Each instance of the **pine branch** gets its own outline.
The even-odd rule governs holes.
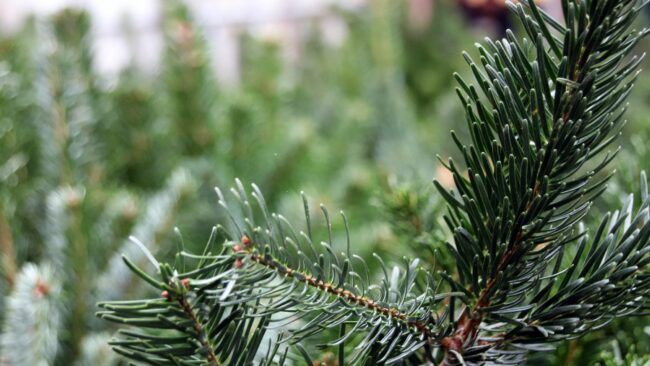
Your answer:
[[[70,269],[68,280],[66,282],[67,290],[71,295],[71,301],[70,305],[68,342],[72,359],[76,359],[80,351],[81,342],[86,332],[86,317],[88,313],[88,296],[90,292],[89,269],[89,250],[83,228],[83,214],[82,209],[83,199],[83,195],[74,197],[74,201],[68,202],[68,206],[70,211],[70,225],[68,228],[69,246],[67,249],[67,257],[66,268]],[[65,273],[62,269],[61,273]]]
[[[200,31],[192,22],[190,10],[183,1],[171,0],[162,3],[162,29],[165,40],[164,67],[168,70],[163,74],[168,77],[163,79],[165,89],[169,91],[167,102],[167,112],[171,118],[173,131],[180,143],[183,155],[198,155],[205,152],[214,143],[214,139],[207,128],[215,123],[215,105],[214,101],[217,96],[216,80],[213,74],[207,53],[205,41]]]
[[[64,336],[60,336],[73,358],[78,354],[80,343],[86,330],[85,319],[88,307],[89,282],[88,273],[88,250],[82,220],[83,214],[82,210],[85,192],[82,188],[68,188],[55,189],[48,195],[46,205],[46,225],[43,225],[43,230],[48,239],[45,249],[48,258],[48,262],[63,280],[63,289],[69,296],[70,301],[66,303],[64,316],[68,331]]]
[[[181,295],[177,300],[179,304],[188,319],[189,318],[191,320],[194,331],[198,334],[204,333],[205,331],[202,324],[194,310],[186,298]],[[204,352],[205,352],[207,361],[216,366],[220,366],[221,364],[218,359],[215,353],[214,347],[206,340],[202,338],[199,338],[199,341]]]
[[[254,211],[248,199],[248,194],[238,180],[236,189],[231,190],[239,206],[230,207],[219,190],[220,203],[230,214],[232,229],[216,228],[213,236],[220,232],[228,238],[242,238],[227,240],[219,255],[212,255],[210,245],[199,255],[182,252],[178,269],[186,266],[188,261],[198,262],[193,270],[175,275],[172,280],[156,281],[128,262],[131,268],[149,283],[164,291],[162,296],[170,299],[189,322],[195,334],[211,334],[206,339],[200,340],[211,361],[211,349],[218,356],[219,350],[212,348],[223,335],[209,327],[216,321],[210,317],[194,316],[193,309],[220,307],[225,315],[238,311],[233,322],[259,322],[261,317],[267,324],[257,329],[282,329],[281,342],[290,344],[307,360],[311,360],[308,352],[299,342],[324,336],[328,330],[336,330],[340,335],[324,342],[321,347],[355,344],[355,351],[347,355],[340,353],[349,363],[374,362],[381,364],[394,364],[420,353],[431,360],[441,321],[445,319],[436,317],[430,310],[442,299],[462,294],[433,294],[434,283],[430,276],[426,278],[426,283],[418,284],[420,276],[417,260],[407,263],[405,272],[396,267],[389,273],[380,259],[384,277],[379,285],[369,285],[367,276],[369,272],[366,264],[360,257],[351,255],[348,241],[345,253],[335,254],[331,236],[319,246],[314,245],[309,210],[306,205],[307,233],[297,233],[283,216],[269,213],[259,190],[254,185],[252,195],[259,209]],[[145,302],[105,303],[100,305],[110,311],[98,313],[102,318],[134,325],[152,324],[152,306],[160,306],[161,300],[146,300]],[[114,343],[120,353],[137,360],[145,356],[142,348],[136,353],[124,349],[126,342]],[[177,271],[157,264],[164,279]],[[327,228],[331,227],[328,211],[322,208]],[[187,305],[184,299],[194,293],[196,302]],[[232,364],[227,357],[221,357],[221,363]],[[178,286],[176,277],[187,287]],[[425,291],[419,294],[414,291],[420,287]],[[257,350],[250,347],[248,351],[253,355]],[[168,323],[180,324],[179,318]]]
[[[229,237],[244,236],[250,245],[242,247],[237,244],[233,247],[235,253],[250,253],[252,261],[273,270],[274,274],[261,284],[258,280],[258,271],[244,266],[233,274],[234,286],[227,291],[244,291],[249,288],[256,287],[255,298],[263,299],[267,311],[276,312],[282,309],[297,313],[297,317],[310,319],[301,330],[291,331],[287,339],[297,342],[339,325],[343,314],[348,314],[346,323],[352,324],[353,331],[325,344],[330,346],[347,341],[357,332],[368,331],[367,335],[348,359],[352,365],[372,355],[376,362],[390,364],[395,363],[424,347],[430,352],[438,331],[439,322],[430,311],[442,297],[461,295],[457,293],[434,295],[433,278],[426,275],[421,294],[414,292],[419,271],[417,260],[405,263],[406,270],[402,276],[398,267],[394,267],[390,275],[380,258],[376,256],[383,270],[384,277],[380,285],[369,285],[368,280],[359,276],[354,264],[357,260],[364,269],[362,273],[368,273],[366,263],[358,256],[351,256],[349,237],[346,243],[346,250],[339,255],[335,254],[329,212],[321,205],[329,240],[321,242],[319,248],[315,244],[307,202],[303,195],[306,219],[307,232],[297,232],[283,216],[268,212],[262,193],[253,185],[253,199],[257,202],[262,220],[260,224],[255,224],[255,215],[249,202],[248,194],[238,180],[236,189],[230,189],[239,203],[243,218],[238,220],[232,216],[233,227],[229,232]],[[220,198],[219,203],[230,212],[236,211],[228,206],[223,195],[217,190]],[[387,338],[380,342],[375,338],[383,335]],[[281,281],[283,286],[278,286],[273,280]],[[305,284],[302,288],[295,289],[299,284]],[[292,320],[282,326],[287,326],[296,320]]]
[[[310,287],[329,294],[335,297],[345,301],[350,305],[361,307],[380,314],[387,318],[392,318],[421,333],[424,339],[431,344],[433,341],[433,335],[432,331],[425,321],[421,321],[411,318],[408,313],[403,312],[396,308],[386,307],[380,305],[374,300],[364,296],[360,296],[344,288],[328,282],[326,282],[310,275],[287,267],[269,256],[258,254],[237,247],[236,252],[249,254],[244,258],[275,271],[281,276],[291,279],[295,279],[299,282],[303,282]],[[235,261],[235,266],[242,266],[242,259],[239,257],[239,262]],[[251,243],[245,235],[242,241]]]
[[[459,281],[450,280],[452,287],[465,288],[473,297],[453,326],[455,332],[441,341],[449,364],[473,359],[461,356],[476,347],[485,348],[479,339],[480,328],[485,321],[513,321],[501,315],[525,311],[537,305],[528,298],[547,270],[547,264],[562,254],[564,247],[577,239],[571,231],[589,209],[593,200],[603,191],[608,177],[594,181],[616,154],[606,154],[599,163],[592,163],[615,139],[624,121],[622,117],[625,107],[621,107],[631,89],[641,57],[626,58],[647,31],[636,32],[629,29],[640,10],[640,2],[631,1],[564,1],[566,27],[551,19],[531,1],[508,5],[520,17],[531,40],[518,40],[510,31],[502,41],[486,40],[486,48],[478,45],[483,70],[465,55],[479,86],[478,90],[458,77],[459,85],[458,94],[466,110],[468,126],[472,134],[472,146],[464,146],[452,132],[454,140],[463,154],[468,174],[468,179],[450,159],[447,166],[453,174],[458,195],[435,184],[451,206],[446,221],[453,232],[455,245],[448,246],[458,261]]]
[[[154,365],[176,365],[184,362],[215,365],[230,364],[249,364],[255,356],[265,332],[265,326],[268,322],[268,316],[256,312],[255,308],[244,305],[238,306],[222,306],[218,300],[209,296],[210,291],[223,285],[222,274],[227,271],[227,263],[207,263],[202,260],[198,261],[196,269],[183,273],[179,273],[166,264],[159,265],[161,280],[157,280],[146,274],[128,259],[124,258],[127,265],[141,278],[161,291],[160,298],[130,301],[119,301],[100,303],[99,306],[107,310],[97,313],[101,318],[111,321],[151,330],[165,330],[159,334],[126,330],[120,332],[123,338],[110,343],[119,354],[136,361]],[[207,256],[216,236],[214,232],[205,250]],[[268,357],[272,360],[276,353],[272,352]],[[147,257],[154,258],[148,252]]]
[[[41,96],[38,100],[38,131],[40,135],[39,148],[41,155],[41,169],[54,184],[73,185],[84,182],[86,176],[93,176],[91,170],[97,170],[97,165],[100,160],[99,145],[94,134],[97,119],[93,114],[92,93],[84,65],[90,61],[84,61],[84,52],[88,52],[88,44],[74,45],[75,40],[66,39],[70,32],[59,32],[57,37],[52,37],[49,33],[56,33],[49,26],[40,25],[39,48],[37,53],[39,70],[36,82],[37,93]],[[81,21],[84,15],[73,12],[63,12],[54,27],[60,31],[72,25],[65,23]],[[80,33],[73,36],[80,37]]]
[[[56,296],[61,290],[61,284],[56,277],[56,272],[47,264],[38,266],[28,263],[18,273],[14,290],[7,298],[5,319],[0,340],[0,363],[7,366],[30,365],[42,365],[53,364],[59,348],[58,337],[61,321],[61,313]]]

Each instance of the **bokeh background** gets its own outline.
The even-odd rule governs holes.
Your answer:
[[[321,202],[333,212],[343,209],[350,220],[353,251],[366,258],[376,251],[387,261],[398,261],[403,256],[419,256],[431,270],[453,267],[443,248],[449,234],[440,222],[444,208],[430,181],[452,182],[436,158],[456,155],[449,131],[468,132],[455,92],[454,71],[470,76],[461,54],[484,36],[501,37],[508,26],[517,30],[501,1],[495,0],[112,0],[0,0],[0,324],[0,365],[119,365],[124,363],[106,345],[115,328],[93,317],[97,300],[126,299],[149,294],[148,289],[132,277],[120,257],[124,253],[147,269],[147,260],[127,238],[135,235],[161,259],[172,255],[182,240],[186,248],[201,250],[213,226],[224,219],[212,187],[229,188],[239,177],[244,184],[258,183],[271,207],[297,223],[303,218],[299,191],[305,190],[315,214]],[[641,317],[612,324],[580,340],[558,345],[557,351],[534,356],[530,365],[650,365],[650,319]],[[638,192],[638,172],[650,169],[650,73],[640,73],[621,140],[621,156],[612,164],[617,171],[606,193],[586,221],[599,217],[629,192]],[[559,16],[559,0],[539,1],[548,12]],[[333,229],[337,238],[345,235],[343,222],[335,220]],[[325,350],[321,359],[330,366],[335,364]],[[643,18],[638,27],[647,26],[649,17]],[[645,40],[640,51],[650,48]]]

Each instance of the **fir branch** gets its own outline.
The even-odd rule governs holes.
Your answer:
[[[622,1],[564,1],[566,27],[552,20],[531,1],[508,5],[521,19],[531,40],[518,40],[510,31],[502,41],[486,40],[486,47],[478,46],[484,72],[466,55],[484,98],[480,96],[477,89],[460,78],[458,93],[467,113],[468,126],[472,134],[472,145],[466,147],[452,134],[464,157],[468,172],[468,179],[450,159],[447,166],[453,173],[458,196],[435,184],[448,202],[450,210],[446,220],[454,235],[455,245],[449,247],[458,259],[459,281],[450,280],[453,287],[463,287],[474,296],[453,326],[454,333],[441,341],[446,352],[445,363],[472,360],[462,356],[476,347],[485,347],[478,342],[480,327],[487,319],[506,321],[510,318],[499,315],[525,311],[537,304],[527,296],[544,275],[549,261],[561,255],[566,245],[577,239],[570,232],[590,208],[592,200],[603,191],[607,178],[592,183],[594,177],[607,166],[615,154],[607,155],[590,169],[585,168],[618,136],[617,130],[623,123],[621,105],[630,91],[641,57],[625,61],[635,45],[648,31],[635,32],[628,29],[641,8],[636,0]],[[562,41],[552,34],[549,27],[560,33]]]
[[[69,280],[65,282],[68,286],[68,292],[72,294],[71,299],[69,319],[69,342],[71,359],[76,359],[79,355],[81,343],[86,331],[86,321],[85,319],[88,314],[88,296],[90,292],[89,265],[89,250],[87,245],[85,233],[83,231],[84,226],[82,209],[83,203],[83,195],[75,201],[69,203],[70,215],[70,223],[68,234],[70,238],[66,265],[71,269]]]
[[[394,266],[390,275],[380,258],[376,256],[383,269],[383,278],[380,285],[370,285],[367,278],[360,277],[359,273],[368,272],[365,262],[358,256],[348,257],[349,253],[336,254],[331,235],[317,247],[314,240],[309,209],[305,206],[307,231],[298,233],[283,216],[269,212],[262,194],[254,184],[252,194],[260,215],[255,214],[247,192],[238,180],[237,187],[230,190],[236,200],[239,209],[229,207],[223,194],[218,190],[219,204],[231,214],[232,228],[227,231],[229,237],[244,237],[243,243],[231,242],[235,255],[239,255],[265,267],[274,272],[260,271],[259,266],[246,266],[246,261],[234,263],[235,271],[227,275],[232,285],[215,291],[214,295],[225,304],[263,300],[263,308],[268,312],[288,311],[296,314],[295,318],[275,326],[286,327],[299,319],[308,318],[305,327],[290,331],[284,339],[297,342],[340,325],[343,318],[354,330],[323,345],[331,346],[344,342],[351,342],[355,333],[368,332],[348,359],[353,365],[370,357],[376,362],[389,364],[397,363],[417,351],[429,358],[439,331],[440,321],[431,311],[442,298],[463,295],[459,293],[434,294],[434,280],[428,275],[423,278],[422,293],[416,293],[416,282],[421,273],[418,259],[405,263],[405,272]],[[330,218],[326,209],[321,206],[326,228],[331,228]],[[244,292],[247,296],[229,301],[231,294],[239,295]],[[355,268],[353,260],[366,268],[361,272]],[[235,212],[240,212],[242,217],[236,219]],[[262,219],[255,225],[257,215]],[[264,281],[259,280],[264,272]],[[383,334],[387,338],[379,341]]]
[[[92,176],[91,170],[97,170],[97,165],[100,160],[99,144],[94,133],[97,124],[91,98],[92,92],[85,76],[82,59],[88,45],[76,45],[70,40],[63,39],[63,33],[57,38],[49,35],[55,31],[48,25],[40,24],[39,28],[41,41],[38,53],[39,70],[36,86],[41,97],[37,100],[39,109],[38,114],[40,141],[39,147],[43,172],[56,184],[65,185],[74,185],[84,182],[85,177]],[[63,15],[58,21],[64,23],[68,21],[74,22],[78,20],[69,18],[83,15],[70,12]],[[76,33],[75,37],[82,35]]]
[[[406,313],[396,308],[386,307],[380,305],[372,299],[365,296],[360,296],[342,287],[319,279],[303,272],[297,271],[282,264],[271,257],[247,251],[250,260],[277,272],[281,276],[291,279],[295,279],[299,282],[303,282],[313,288],[327,293],[345,301],[349,304],[358,306],[380,314],[387,318],[391,318],[396,319],[402,322],[407,326],[413,328],[422,334],[429,344],[433,344],[433,334],[431,328],[426,322],[413,319]],[[236,267],[242,266],[241,258],[234,263]],[[246,242],[251,243],[245,235],[242,239],[242,243]],[[244,249],[236,248],[235,252],[240,253]]]
[[[268,323],[268,316],[257,313],[255,309],[246,305],[236,306],[224,306],[206,294],[211,290],[224,284],[219,278],[226,268],[223,263],[206,263],[200,260],[198,267],[186,273],[178,273],[165,263],[159,266],[161,280],[153,279],[125,257],[125,262],[138,276],[161,291],[159,298],[142,300],[105,302],[98,305],[106,310],[96,314],[106,320],[152,330],[166,330],[160,334],[125,330],[121,332],[122,338],[110,342],[116,352],[130,359],[154,365],[175,365],[185,362],[215,365],[244,363],[249,365],[255,356],[265,334],[265,327]],[[272,360],[277,352],[270,352],[267,359]],[[212,244],[212,239],[208,243],[209,248]]]
[[[61,290],[61,284],[52,267],[47,264],[39,265],[29,263],[24,265],[17,276],[14,291],[7,297],[6,312],[0,342],[0,363],[7,366],[30,365],[44,365],[53,364],[59,349],[58,337],[61,323],[61,310],[59,306],[57,297]]]
[[[192,325],[196,334],[204,334],[205,330],[200,320],[185,296],[181,294],[176,300],[188,318],[192,320]],[[206,358],[209,363],[215,366],[220,366],[221,364],[216,356],[214,348],[205,338],[199,337],[199,341],[203,349],[206,354]]]
[[[223,327],[214,328],[215,318],[195,315],[194,309],[216,308],[239,329],[238,322],[265,323],[256,329],[282,328],[281,342],[290,344],[309,360],[308,352],[298,344],[303,340],[319,335],[334,328],[340,335],[323,343],[323,347],[354,343],[357,349],[346,357],[349,363],[370,362],[394,364],[418,354],[432,360],[440,325],[444,318],[438,318],[430,311],[441,299],[462,295],[457,293],[433,295],[433,279],[428,277],[422,294],[415,293],[419,270],[417,259],[407,264],[405,272],[396,267],[390,273],[384,268],[384,277],[379,285],[371,285],[359,274],[368,273],[366,265],[360,257],[334,254],[332,243],[322,242],[320,248],[311,243],[311,219],[307,219],[308,233],[297,234],[283,216],[268,212],[261,194],[255,185],[252,192],[259,209],[256,214],[249,203],[248,194],[237,180],[237,188],[231,190],[240,209],[229,207],[219,190],[220,203],[231,216],[232,229],[216,229],[213,236],[220,232],[230,238],[241,235],[241,239],[228,240],[219,254],[213,255],[209,244],[201,255],[180,252],[184,262],[193,261],[197,263],[194,269],[179,274],[165,263],[158,265],[163,281],[155,280],[127,261],[133,272],[163,291],[161,296],[174,304],[190,323],[179,328],[172,324],[183,324],[173,312],[164,316],[165,324],[151,318],[153,308],[161,308],[161,300],[148,300],[137,302],[112,302],[99,304],[109,311],[97,313],[103,319],[139,326],[172,327],[185,333],[191,327],[194,340],[198,335],[207,334],[205,339],[198,338],[208,360],[229,348],[212,348],[225,336]],[[154,360],[153,350],[147,353],[140,347],[127,350],[128,341],[115,341],[116,350],[129,358]],[[323,208],[326,227],[330,227],[328,212]],[[253,225],[258,214],[263,218],[259,226]],[[359,262],[363,270],[356,269],[351,260]],[[191,304],[185,303],[186,295],[195,299]],[[340,332],[340,324],[346,324],[347,332]],[[227,363],[228,357],[220,357],[221,363]],[[292,325],[297,322],[303,323],[299,328]],[[256,352],[251,346],[248,351],[252,354]],[[263,360],[273,360],[266,355]]]

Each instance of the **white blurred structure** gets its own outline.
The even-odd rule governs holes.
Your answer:
[[[260,37],[281,41],[285,62],[295,62],[298,55],[300,39],[306,24],[317,18],[326,41],[335,44],[339,43],[344,39],[346,31],[344,23],[329,10],[334,6],[349,9],[359,9],[371,0],[184,0],[189,6],[196,21],[204,33],[213,57],[214,67],[221,82],[225,84],[236,84],[239,79],[239,52],[238,35],[243,31],[248,31]],[[69,6],[84,8],[90,13],[93,26],[92,33],[95,58],[95,68],[102,74],[113,77],[128,64],[134,62],[145,70],[156,71],[162,51],[163,41],[160,29],[160,13],[162,0],[0,0],[0,33],[15,32],[29,15],[46,16]],[[414,24],[421,20],[427,22],[437,0],[408,0],[411,12],[409,17]],[[541,4],[554,16],[561,15],[560,0],[540,0]],[[473,0],[475,4],[487,0]],[[127,31],[131,32],[132,38],[126,36]],[[129,45],[129,39],[135,43]],[[127,23],[131,29],[127,30]]]
[[[261,37],[282,40],[284,55],[289,61],[294,58],[301,27],[308,21],[317,18],[330,42],[337,43],[345,36],[345,28],[342,22],[328,11],[334,5],[346,8],[356,8],[364,4],[366,0],[186,0],[198,25],[202,28],[212,53],[219,56],[213,58],[218,75],[222,82],[229,84],[236,83],[239,77],[239,57],[237,35],[245,29]],[[73,6],[86,9],[90,13],[93,25],[92,35],[97,71],[108,76],[114,75],[132,61],[148,70],[154,70],[159,63],[163,42],[160,30],[160,0],[0,0],[0,33],[15,32],[29,15],[47,16],[65,7]],[[125,24],[130,24],[135,44],[129,45]]]

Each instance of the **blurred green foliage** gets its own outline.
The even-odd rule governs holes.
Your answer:
[[[2,350],[0,364],[21,364],[14,354],[31,353],[34,358],[27,362],[67,365],[111,365],[120,363],[105,345],[112,330],[92,318],[96,298],[128,298],[142,290],[132,280],[118,256],[133,249],[126,237],[134,234],[158,256],[169,255],[181,239],[188,247],[201,248],[220,215],[212,187],[231,185],[235,177],[258,184],[271,204],[292,219],[301,216],[299,190],[305,190],[315,209],[321,201],[331,208],[344,208],[351,222],[354,251],[363,256],[375,251],[395,261],[405,255],[422,257],[432,271],[453,265],[440,251],[449,235],[438,221],[443,208],[429,182],[437,173],[436,153],[446,156],[452,149],[448,131],[465,123],[455,100],[452,71],[467,72],[459,52],[473,48],[466,24],[451,1],[439,1],[426,27],[414,29],[407,18],[406,2],[376,0],[361,12],[349,13],[333,10],[347,24],[347,39],[337,47],[324,42],[315,25],[305,38],[298,65],[286,65],[281,58],[281,45],[242,35],[241,84],[234,88],[218,85],[205,41],[186,7],[175,1],[165,2],[161,24],[166,45],[159,76],[130,65],[112,86],[94,72],[89,17],[83,12],[68,9],[48,19],[31,19],[19,33],[0,39],[0,218]],[[534,365],[647,364],[650,351],[649,320],[622,320],[581,340],[560,346],[557,352],[531,360]],[[634,189],[638,170],[650,168],[650,114],[650,75],[642,74],[632,100],[628,126],[625,132],[620,171],[610,190],[623,193]],[[40,327],[47,337],[59,340],[52,351],[35,353],[33,338],[23,337],[13,343],[17,311],[10,305],[20,300],[26,307],[50,300],[62,315],[60,328]],[[60,294],[46,291],[56,285],[43,283],[39,291],[20,293],[16,281],[34,272],[27,262],[48,268],[62,284]],[[335,235],[344,235],[343,227],[333,227]],[[173,233],[178,226],[184,238]]]

